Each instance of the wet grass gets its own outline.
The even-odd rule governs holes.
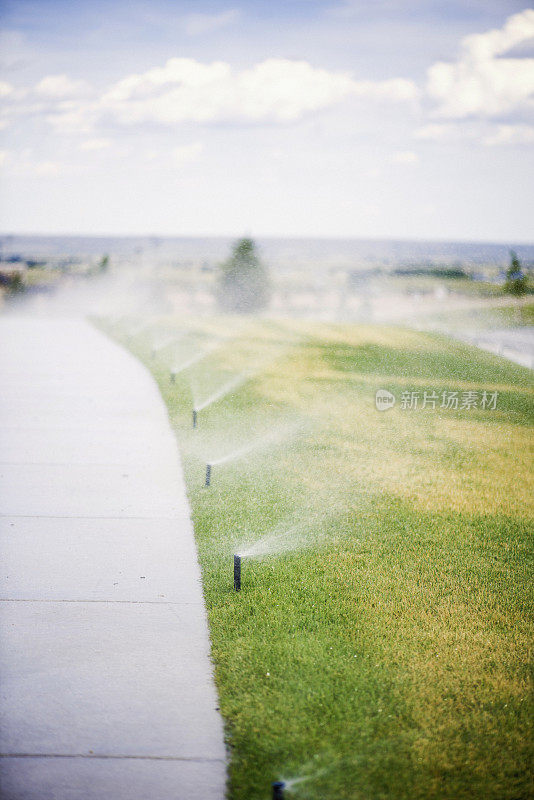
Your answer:
[[[418,798],[513,800],[532,796],[531,774],[533,702],[529,681],[532,598],[529,583],[532,567],[532,428],[534,412],[532,373],[503,359],[436,335],[415,333],[398,328],[258,321],[235,326],[235,335],[170,384],[169,367],[177,359],[171,348],[151,358],[151,331],[144,332],[128,344],[157,377],[182,449],[206,593],[217,681],[231,755],[229,789],[230,800],[268,800],[271,780],[307,776],[288,796],[313,800],[398,800]],[[434,390],[499,391],[496,410],[401,409],[400,392]],[[191,431],[191,381],[207,391],[259,361],[266,365],[244,384],[199,414],[199,430]],[[162,319],[153,325],[158,336],[183,325],[190,331],[181,346],[191,352],[219,335],[232,333],[233,320],[193,321]],[[204,466],[211,454],[228,452],[274,429],[284,434],[273,446],[214,469],[212,487],[204,488]],[[275,530],[278,553],[244,561],[242,592],[232,591],[232,553]],[[395,408],[378,414],[373,399],[377,388],[388,388],[398,397]],[[124,324],[113,333],[127,342]]]
[[[444,312],[433,316],[433,321],[452,328],[457,327],[472,330],[478,330],[482,333],[486,330],[492,330],[496,328],[517,327],[534,325],[534,303],[530,294],[520,299],[513,301],[508,298],[509,305],[498,305],[498,299],[494,304],[490,301],[482,307],[473,307],[468,310],[454,310],[448,309]]]

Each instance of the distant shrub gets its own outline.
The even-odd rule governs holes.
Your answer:
[[[86,274],[88,277],[92,277],[101,276],[105,274],[109,271],[110,263],[110,259],[109,255],[105,254],[101,258],[97,263],[89,267]]]
[[[504,287],[505,292],[517,296],[521,296],[525,294],[527,290],[527,276],[523,271],[519,260],[516,253],[514,251],[510,251],[510,255],[511,261],[506,273],[506,277]]]
[[[428,267],[420,266],[422,267],[400,268],[394,270],[394,275],[405,276],[422,276],[435,277],[445,279],[467,279],[471,276],[461,267],[452,266],[450,267]]]
[[[106,273],[109,269],[110,263],[110,259],[109,255],[105,254],[100,260],[98,266],[98,272],[101,274]]]
[[[235,243],[230,258],[220,266],[217,287],[217,299],[222,310],[234,313],[250,313],[259,311],[266,307],[270,299],[270,282],[267,270],[258,257],[254,241],[249,238],[243,238]]]
[[[26,288],[23,278],[20,272],[14,272],[4,277],[3,285],[5,286],[6,298],[9,299],[14,299],[21,296],[25,292]]]

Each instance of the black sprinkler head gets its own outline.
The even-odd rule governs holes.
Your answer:
[[[238,592],[241,588],[241,556],[237,555],[234,555],[234,589]]]
[[[197,413],[196,409],[193,409],[192,416],[192,424],[193,428],[196,428],[197,426]]]
[[[282,781],[277,781],[272,783],[272,800],[284,800],[284,793],[285,783]]]
[[[206,468],[205,485],[206,487],[210,486],[211,480],[211,464],[206,464]]]
[[[170,381],[171,383],[175,383],[175,381],[176,375],[174,371],[171,371],[170,374]]]

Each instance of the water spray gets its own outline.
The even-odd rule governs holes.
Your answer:
[[[176,336],[168,336],[152,346],[151,355],[152,359],[155,359],[157,353],[167,347],[176,340]]]
[[[187,359],[183,362],[173,367],[170,372],[170,379],[171,383],[175,383],[176,375],[180,373],[203,359],[216,348],[216,345],[212,345],[201,352]]]
[[[211,480],[211,469],[212,465],[208,463],[206,466],[205,486],[207,487],[210,486]]]
[[[232,391],[246,382],[251,377],[250,373],[245,372],[236,376],[223,385],[215,392],[197,405],[197,410],[202,410],[224,397]]]
[[[148,321],[146,321],[141,324],[128,331],[128,338],[131,342],[131,340],[139,335],[150,327],[152,323]]]
[[[234,555],[234,589],[239,592],[241,588],[241,555]]]
[[[285,782],[283,781],[277,781],[272,783],[272,800],[284,800],[284,796]]]

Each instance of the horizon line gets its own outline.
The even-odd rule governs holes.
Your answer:
[[[0,239],[19,237],[35,238],[39,237],[58,238],[85,238],[150,239],[234,239],[248,238],[259,239],[337,241],[341,240],[356,241],[391,242],[415,242],[428,243],[481,244],[512,247],[516,245],[521,246],[534,246],[534,240],[512,239],[503,239],[499,240],[479,238],[469,239],[465,238],[425,237],[400,237],[316,234],[312,235],[300,234],[259,234],[253,235],[249,233],[236,234],[225,233],[218,234],[182,233],[178,234],[146,232],[139,233],[95,232],[43,232],[11,231],[9,232],[0,232]]]

